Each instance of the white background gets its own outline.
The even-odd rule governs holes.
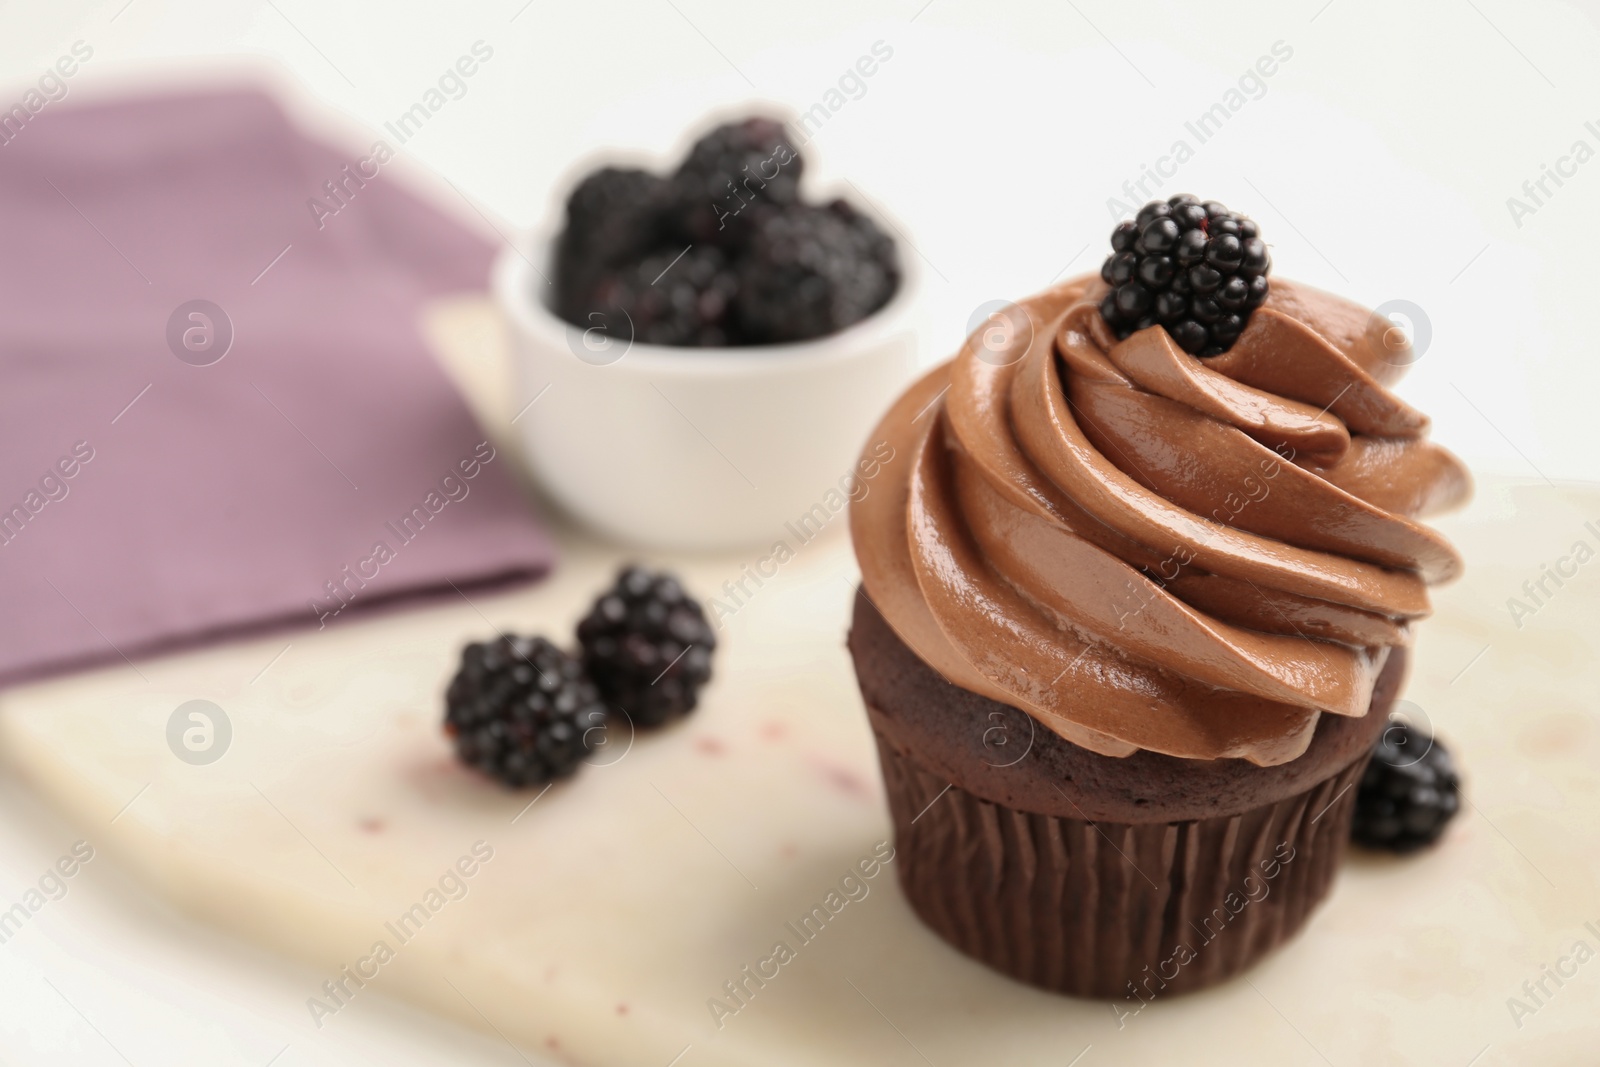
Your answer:
[[[353,160],[480,38],[496,55],[402,151],[476,200],[507,231],[545,221],[554,186],[575,159],[605,144],[667,152],[708,111],[756,98],[803,112],[880,39],[895,54],[822,129],[811,146],[812,170],[825,180],[847,177],[901,220],[929,266],[930,362],[953,350],[979,303],[1038,290],[1064,270],[1097,270],[1110,226],[1107,203],[1280,40],[1294,53],[1251,101],[1160,190],[1214,197],[1257,217],[1273,246],[1277,273],[1343,292],[1372,306],[1401,298],[1425,309],[1434,339],[1403,392],[1436,418],[1437,435],[1481,471],[1594,479],[1600,464],[1588,426],[1600,368],[1590,336],[1594,258],[1600,249],[1600,160],[1590,161],[1518,228],[1506,201],[1583,138],[1600,152],[1600,80],[1595,16],[1572,4],[1496,0],[1384,3],[1344,0],[1229,5],[1226,16],[1200,5],[1004,4],[941,0],[807,2],[786,15],[777,5],[683,0],[396,3],[284,0],[264,4],[111,0],[104,4],[9,5],[0,15],[0,83],[20,91],[79,38],[96,50],[71,87],[81,97],[195,69],[241,77],[268,63],[326,114],[344,118]]]
[[[1400,391],[1435,418],[1435,434],[1478,470],[1561,480],[1600,476],[1593,414],[1600,376],[1592,330],[1600,222],[1600,159],[1590,160],[1517,226],[1506,202],[1581,139],[1600,152],[1600,34],[1593,9],[1524,0],[1385,3],[1349,0],[1199,5],[837,0],[788,5],[680,0],[355,3],[351,0],[34,3],[0,9],[0,97],[7,105],[78,39],[95,54],[70,84],[74,100],[174,79],[269,77],[304,116],[347,141],[354,159],[480,38],[495,51],[467,88],[403,148],[409,170],[443,175],[506,233],[545,222],[554,188],[575,158],[607,144],[667,152],[707,111],[758,98],[797,112],[812,107],[879,40],[894,54],[825,125],[807,151],[819,178],[848,178],[900,220],[927,268],[927,362],[953,350],[978,304],[1035,291],[1065,272],[1097,269],[1112,222],[1106,203],[1185,131],[1279,40],[1294,54],[1158,194],[1190,191],[1254,215],[1273,246],[1276,273],[1342,292],[1372,306],[1403,299],[1425,310],[1432,342]],[[68,895],[0,951],[0,1060],[26,1062],[49,1053],[87,1064],[124,1062],[95,1027],[130,1043],[168,1047],[164,1062],[266,1064],[288,1041],[308,973],[188,926],[119,882],[109,864],[91,864]],[[399,1004],[378,1004],[316,1048],[293,1047],[277,1063],[523,1063],[499,1041],[423,1019]],[[24,796],[10,795],[0,833],[0,899],[14,899],[74,838]],[[46,974],[63,990],[54,1000],[39,993]],[[145,928],[130,938],[125,929],[131,911]]]

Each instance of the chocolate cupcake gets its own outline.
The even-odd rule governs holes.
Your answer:
[[[1102,278],[1078,277],[1007,309],[895,402],[867,447],[894,457],[850,513],[862,578],[849,643],[879,750],[896,830],[897,869],[906,896],[925,922],[959,949],[1016,978],[1063,993],[1140,1001],[1201,987],[1238,972],[1297,931],[1328,890],[1348,839],[1355,785],[1403,680],[1411,623],[1429,613],[1426,586],[1457,575],[1460,557],[1418,518],[1464,501],[1471,487],[1460,461],[1426,439],[1427,419],[1384,388],[1408,362],[1409,346],[1389,322],[1343,299],[1279,279],[1266,286],[1266,261],[1253,222],[1180,197],[1119,228]]]

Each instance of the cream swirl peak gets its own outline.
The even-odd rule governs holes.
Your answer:
[[[1385,388],[1407,361],[1388,324],[1350,301],[1278,279],[1227,351],[1196,360],[1156,326],[1118,340],[1099,312],[1108,286],[1087,275],[1061,284],[1012,308],[1015,328],[999,347],[981,330],[897,400],[871,439],[889,441],[897,455],[875,492],[851,506],[852,534],[867,594],[907,645],[952,683],[1023,710],[1081,747],[1112,756],[1144,749],[1193,759],[1243,758],[1262,766],[1288,762],[1306,750],[1320,712],[1361,717],[1391,648],[1409,643],[1409,623],[1429,613],[1426,586],[1455,577],[1461,560],[1444,538],[1415,520],[1465,501],[1471,484],[1459,460],[1425,438],[1428,420]]]

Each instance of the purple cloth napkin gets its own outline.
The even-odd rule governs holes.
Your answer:
[[[77,666],[127,659],[224,635],[279,626],[331,626],[380,603],[535,578],[549,569],[554,553],[512,474],[419,338],[419,304],[432,295],[483,288],[492,248],[403,189],[366,151],[341,153],[299,135],[267,96],[235,93],[156,97],[88,107],[49,106],[0,148],[0,682]]]

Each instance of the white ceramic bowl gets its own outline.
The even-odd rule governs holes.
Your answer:
[[[616,343],[558,320],[544,300],[551,289],[533,268],[535,262],[548,276],[548,241],[502,254],[495,267],[493,287],[509,329],[522,401],[538,397],[514,422],[531,467],[549,494],[568,511],[614,539],[649,547],[711,550],[805,540],[830,518],[842,518],[842,500],[850,494],[866,437],[917,365],[916,309],[919,277],[909,249],[900,241],[901,284],[887,306],[841,333],[797,344],[703,349]]]

